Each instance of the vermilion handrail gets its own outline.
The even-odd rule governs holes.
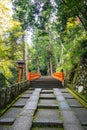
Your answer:
[[[53,77],[61,81],[62,82],[64,82],[64,72],[55,72],[57,73],[53,73],[52,76]]]
[[[40,73],[28,72],[28,79],[29,81],[39,78],[41,76]]]

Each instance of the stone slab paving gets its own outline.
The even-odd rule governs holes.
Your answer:
[[[57,104],[56,100],[50,99],[52,100],[50,100],[43,99],[39,101],[39,104],[42,105],[56,105]]]
[[[66,101],[63,101],[59,102],[59,108],[62,110],[71,110],[71,109],[67,103]]]
[[[61,112],[64,122],[64,130],[84,130],[80,123],[78,119],[74,114],[72,111],[63,111]]]
[[[65,111],[61,111],[62,116],[64,121],[64,123],[71,124],[79,124],[79,120],[77,118],[71,110],[70,111],[64,110]]]
[[[42,90],[41,93],[53,93],[53,90]]]
[[[83,107],[76,99],[67,99],[67,101],[70,107],[75,107],[77,108],[80,107],[78,108]]]
[[[0,126],[0,130],[84,130],[82,129],[87,130],[87,111],[86,109],[81,107],[78,101],[71,97],[69,96],[73,96],[68,93],[67,93],[66,89],[62,89],[54,88],[53,90],[49,89],[47,90],[43,89],[41,93],[41,89],[37,88],[30,94],[30,92],[29,90],[25,92],[26,93],[22,96],[27,95],[28,95],[23,98],[23,97],[18,100],[9,111],[6,112],[0,119],[1,123]],[[37,106],[38,103],[38,108],[39,107],[41,106],[46,109],[41,109],[39,108],[35,116],[33,120],[33,116],[34,116]],[[60,112],[58,109],[58,105],[60,107],[61,113]],[[21,108],[24,104],[24,108],[21,109],[20,106]],[[55,109],[51,109],[54,105]],[[33,122],[33,126],[31,129],[32,124],[32,120]],[[47,107],[48,106],[51,108],[47,109]],[[39,94],[40,96],[40,102],[39,99]],[[45,127],[42,128],[43,124]],[[55,99],[56,97],[57,101],[53,99]],[[11,125],[11,124],[13,124],[12,128]],[[63,118],[63,122],[61,119]],[[30,99],[29,97],[29,94],[30,95]],[[54,94],[51,93],[55,92],[54,93]],[[39,101],[39,105],[38,102],[38,100]],[[81,126],[82,123],[83,126]],[[58,128],[56,127],[57,125],[58,127]],[[2,125],[5,124],[4,126]],[[22,101],[23,99],[23,103]],[[61,117],[62,114],[62,118]],[[80,123],[81,121],[81,124]]]
[[[33,116],[34,114],[34,110],[27,109],[29,110],[24,109],[20,112],[19,116]]]
[[[24,108],[25,109],[34,109],[35,110],[37,106],[39,98],[39,96],[41,89],[35,89],[35,90],[30,98],[31,99],[28,99],[26,104]]]
[[[29,92],[31,89],[31,91],[35,90],[35,88],[31,88],[33,87],[29,88]]]
[[[40,99],[56,99],[54,95],[55,94],[40,94]]]
[[[35,118],[33,122],[33,125],[38,126],[38,125],[41,126],[41,125],[44,126],[48,126],[50,125],[53,126],[51,125],[56,126],[54,125],[58,126],[62,126],[63,124],[61,119],[59,118],[61,118],[60,115],[60,114],[57,109],[38,109],[37,114],[36,112]]]
[[[57,92],[60,93],[58,92],[59,90],[58,89],[54,89],[54,93],[59,104],[59,108],[60,108],[63,119],[64,126],[64,130],[83,130],[83,127],[82,127],[78,118],[69,106],[67,102],[68,101],[64,101],[60,100],[60,97],[58,97]],[[72,96],[67,93],[62,94],[66,97],[63,98],[69,97],[70,100],[72,98],[69,96]]]
[[[87,127],[87,109],[83,108],[72,108],[73,112],[74,111],[76,115],[79,119],[82,125],[86,125]]]
[[[64,124],[64,130],[83,130],[82,126],[81,126],[77,124]]]
[[[30,102],[26,104],[24,108],[27,109],[34,109],[35,110],[37,106],[37,102],[35,101],[32,102],[31,100]]]
[[[39,98],[39,96],[41,89],[35,89],[35,90],[30,98],[30,99],[27,100],[26,104],[19,115],[18,119],[17,117],[13,125],[11,130],[30,130],[31,126],[32,126],[32,122],[35,111],[36,110]],[[33,100],[32,99],[33,95],[35,99],[35,101]]]
[[[60,90],[61,89],[55,88],[53,90],[55,95],[58,96],[62,96],[62,94]]]
[[[44,97],[54,97],[54,94],[40,94],[40,98],[41,96]]]
[[[24,107],[26,103],[27,100],[24,98],[22,99],[21,97],[17,102],[12,105],[14,107]]]
[[[16,118],[19,114],[21,112],[22,108],[12,108],[6,112],[1,118],[0,116],[0,124],[2,125],[6,125],[4,124],[9,125],[13,124]],[[4,129],[4,126],[1,127]],[[6,130],[6,127],[5,128]]]
[[[61,96],[56,96],[57,101],[62,102],[62,101],[66,101],[64,97],[60,95]]]
[[[65,88],[64,89],[60,89],[61,92],[64,93],[69,93]]]
[[[35,94],[37,95],[31,95],[30,99],[29,100],[33,102],[34,101],[36,100],[37,102],[37,99],[39,95],[40,94]]]
[[[26,93],[24,94],[19,98],[28,98],[32,95],[29,93],[30,94]]]
[[[9,109],[1,118],[0,116],[0,119],[9,118],[7,117],[11,118],[9,117],[13,118],[16,118],[19,114],[21,112],[22,108],[13,108]]]
[[[27,94],[32,94],[34,92],[30,90],[28,90],[24,93]]]
[[[40,108],[47,108],[54,109],[52,108],[57,109],[58,108],[58,104],[57,104],[56,100],[54,100],[50,99],[52,100],[40,99],[38,106]]]
[[[14,123],[15,119],[16,118],[7,117],[9,118],[4,118],[0,119],[0,124],[3,125],[5,124],[10,125]]]
[[[63,96],[67,99],[74,99],[74,97],[69,93],[63,93]]]
[[[35,91],[33,89],[31,90],[29,90],[29,94],[31,94]]]
[[[30,130],[32,124],[33,116],[21,116],[17,118],[12,127],[11,130]]]

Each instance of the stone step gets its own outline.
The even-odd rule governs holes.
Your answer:
[[[33,126],[40,126],[45,127],[49,126],[54,127],[63,127],[63,123],[62,120],[52,120],[50,121],[46,119],[42,121],[42,120],[33,121]]]
[[[50,99],[46,100],[48,99],[42,99],[41,101],[41,98],[38,104],[38,108],[43,108],[54,109],[58,109],[59,107],[56,101],[51,99],[49,100]]]
[[[56,99],[54,95],[55,94],[40,94],[40,99]]]
[[[70,107],[80,108],[84,107],[75,99],[67,99],[67,101]]]
[[[52,78],[53,77],[49,77],[47,76],[46,78],[44,77],[41,78],[30,82],[30,86],[33,88],[63,88],[62,83],[61,82],[57,80]]]
[[[69,93],[63,93],[64,98],[67,99],[76,99]]]
[[[31,87],[37,88],[41,88],[50,89],[55,87],[56,88],[61,88],[61,86],[57,85],[59,86],[53,85],[36,85]],[[49,87],[48,88],[48,86],[49,86]]]
[[[53,93],[53,90],[43,90],[42,89],[41,94],[48,94]]]
[[[36,89],[32,88],[29,88],[29,91],[34,91]]]
[[[9,117],[14,118],[16,119],[16,118],[19,114],[22,109],[23,108],[19,108],[11,107],[5,114],[0,117],[0,119],[9,118],[7,117],[11,118]]]
[[[79,105],[70,105],[71,108],[85,108],[83,106]]]
[[[57,98],[53,97],[48,96],[50,97],[40,96],[40,99],[49,99],[50,100],[55,99]]]
[[[0,130],[84,130],[82,129],[87,130],[87,110],[81,106],[81,104],[68,93],[66,89],[62,88],[51,88],[51,90],[49,86],[47,88],[43,88],[41,92],[41,88],[31,88],[23,94],[16,103],[1,117],[0,118]],[[21,108],[22,107],[24,108]]]
[[[12,105],[12,107],[24,107],[26,103],[26,99],[24,98],[20,98],[17,102]]]
[[[34,90],[28,89],[30,90],[28,90],[25,92],[23,93],[28,94],[32,94]]]
[[[6,117],[8,118],[4,118],[0,119],[0,125],[12,125],[14,123],[15,119],[16,118]]]
[[[70,93],[64,88],[62,88],[60,89],[61,93]]]
[[[60,127],[59,126],[63,127],[63,123],[61,119],[60,114],[57,109],[38,109],[37,113],[36,111],[35,119],[33,121],[33,126],[52,126],[52,127],[56,126]]]
[[[31,126],[32,126],[32,122],[34,114],[36,110],[39,98],[39,96],[41,89],[35,89],[33,93],[30,98],[30,99],[27,100],[26,104],[22,110],[20,114],[19,112],[19,115],[16,119],[12,127],[12,130],[30,130]]]
[[[60,107],[57,105],[50,105],[40,104],[39,103],[38,108],[49,109],[58,109]]]
[[[21,98],[30,98],[31,94],[30,93],[26,93],[22,95]]]
[[[80,122],[83,126],[87,126],[87,109],[85,108],[72,108],[72,109],[76,114],[76,115],[80,121]]]

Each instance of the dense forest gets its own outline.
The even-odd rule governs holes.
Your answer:
[[[26,64],[25,67],[24,72],[24,76],[23,80],[25,80],[27,71],[29,70],[37,72],[38,68],[39,68],[42,75],[50,75],[54,72],[61,71],[61,69],[63,69],[65,74],[65,82],[67,86],[71,86],[71,88],[76,89],[79,91],[79,87],[84,91],[81,91],[82,95],[86,95],[87,93],[87,1],[85,0],[71,0],[73,1],[67,0],[18,0],[0,0],[0,88],[4,86],[8,86],[12,83],[16,83],[17,81],[18,70],[17,65],[17,60],[24,60]],[[28,38],[31,36],[31,39]]]

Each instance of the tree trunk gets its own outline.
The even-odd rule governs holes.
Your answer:
[[[22,53],[22,60],[25,61],[25,49],[24,38],[24,34],[22,37],[23,42]],[[23,74],[23,79],[25,80],[26,79],[25,75],[25,71],[26,69],[24,65]]]
[[[55,54],[55,58],[56,66],[58,66],[58,59],[56,53]]]
[[[50,75],[52,75],[53,71],[52,64],[52,60],[50,55]]]
[[[26,68],[26,80],[28,80],[28,46],[26,42],[25,45],[25,60],[26,66],[25,64]]]
[[[87,31],[87,28],[84,23],[80,16],[78,14],[78,17],[80,20],[85,30]]]

